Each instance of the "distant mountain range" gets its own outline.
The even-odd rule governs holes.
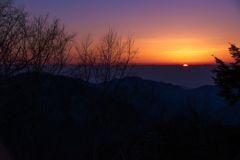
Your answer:
[[[177,115],[183,114],[189,116],[194,112],[199,116],[206,115],[210,116],[213,121],[218,121],[225,125],[237,125],[240,121],[240,111],[238,105],[229,106],[223,97],[216,95],[220,89],[217,86],[207,85],[192,89],[187,88],[169,83],[159,82],[148,80],[138,77],[127,77],[121,80],[117,79],[114,79],[108,82],[109,86],[105,93],[110,97],[118,101],[127,100],[131,102],[135,109],[144,108],[149,116],[153,116],[164,120],[168,120]],[[77,79],[64,76],[59,76],[55,77],[46,73],[38,75],[34,72],[30,76],[32,80],[26,79],[25,81],[29,81],[28,85],[35,85],[33,80],[36,79],[36,76],[43,78],[45,82],[40,84],[44,90],[48,91],[47,87],[50,85],[48,81],[55,79],[54,85],[55,84],[57,88],[51,94],[52,100],[55,96],[54,95],[57,90],[61,90],[64,94],[69,92],[68,89],[74,90],[75,94],[67,99],[71,100],[78,99],[78,101],[73,104],[79,109],[71,109],[72,115],[76,115],[73,111],[80,110],[78,106],[84,106],[86,111],[89,104],[88,100],[89,94],[97,102],[101,97],[103,87],[104,83],[96,84],[88,84],[85,82]],[[28,74],[23,73],[12,78],[14,82],[17,79],[24,79],[22,78]],[[85,89],[82,88],[81,93],[76,93],[80,91],[73,88],[77,86],[85,86]],[[121,81],[118,91],[113,91],[116,87],[119,81]],[[113,97],[112,96],[112,92],[116,92]],[[134,95],[133,92],[137,92]]]
[[[147,94],[151,94],[156,97],[155,103],[151,108],[149,112],[148,111],[149,115],[153,115],[159,117],[165,117],[165,121],[166,120],[179,114],[185,114],[190,112],[190,110],[195,110],[199,115],[203,114],[208,114],[212,117],[212,121],[216,121],[220,122],[225,125],[235,125],[240,124],[240,108],[238,103],[232,106],[228,105],[224,98],[217,95],[219,88],[213,85],[205,85],[197,88],[191,89],[180,86],[162,82],[158,82],[150,80],[145,80],[139,77],[128,77],[123,81],[133,81],[133,78],[135,83],[132,84],[133,89],[136,84],[137,83],[143,93]],[[138,100],[136,97],[136,104]],[[117,80],[112,81],[118,81]]]

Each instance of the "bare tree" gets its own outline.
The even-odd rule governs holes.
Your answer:
[[[13,1],[1,1],[0,4],[0,89],[0,113],[1,117],[0,121],[1,133],[4,139],[11,137],[7,144],[14,143],[14,147],[12,149],[15,153],[14,157],[18,157],[18,159],[26,159],[35,155],[36,149],[40,145],[39,140],[47,134],[51,130],[54,125],[67,111],[71,107],[69,98],[74,94],[71,84],[64,84],[58,81],[58,77],[56,75],[60,74],[64,66],[68,63],[70,59],[69,55],[76,33],[69,34],[65,32],[65,27],[60,24],[60,20],[56,18],[50,21],[48,15],[44,16],[34,17],[30,19],[22,6],[13,6]],[[67,95],[66,89],[69,91]]]
[[[156,100],[156,96],[148,90],[147,92],[142,89],[140,85],[139,79],[129,76],[134,76],[135,74],[133,70],[134,66],[132,63],[135,56],[138,52],[138,50],[134,45],[134,39],[133,35],[129,35],[125,38],[119,36],[116,30],[109,28],[105,34],[99,38],[99,41],[94,44],[92,40],[91,34],[87,34],[80,42],[78,46],[76,46],[77,53],[77,57],[76,59],[78,63],[73,73],[76,78],[81,80],[85,85],[85,95],[90,103],[86,106],[86,110],[80,115],[85,117],[90,121],[86,121],[86,128],[91,128],[90,134],[91,134],[89,141],[93,146],[89,152],[91,153],[92,159],[98,159],[103,150],[104,150],[110,146],[118,148],[116,153],[113,151],[113,157],[121,154],[122,150],[128,143],[128,139],[130,135],[138,134],[139,126],[144,127],[140,125],[145,119],[143,118],[148,109],[153,106]],[[111,135],[106,137],[107,133]],[[81,132],[85,132],[83,128]]]
[[[23,50],[24,46],[22,44],[26,39],[28,35],[27,30],[29,29],[27,25],[27,17],[28,13],[23,10],[25,9],[21,6],[17,7],[13,6],[13,2],[10,0],[6,0],[8,1],[1,1],[0,4],[0,73],[2,77],[2,78],[6,78],[14,74],[19,71],[25,67],[25,64],[23,60],[24,54]]]
[[[120,36],[118,34],[114,29],[110,28],[109,29],[106,34],[100,37],[99,41],[93,48],[92,45],[91,35],[89,34],[80,41],[80,45],[76,47],[78,54],[77,58],[78,62],[78,68],[79,73],[77,76],[81,79],[95,83],[99,83],[104,82],[104,89],[106,90],[110,84],[105,83],[115,78],[123,79],[124,77],[132,75],[132,69],[133,65],[130,64],[135,56],[139,52],[134,46],[134,42],[133,35],[128,35],[125,40]]]
[[[110,121],[112,120],[112,124],[119,124],[123,122],[119,121],[116,121],[115,118],[120,116],[124,119],[123,113],[127,114],[127,108],[128,104],[124,103],[123,100],[124,94],[126,94],[123,87],[127,87],[131,82],[126,82],[129,84],[122,85],[123,79],[128,76],[132,75],[132,70],[133,66],[130,63],[139,50],[134,48],[134,43],[133,36],[127,36],[125,40],[120,36],[118,36],[117,32],[110,27],[106,34],[99,38],[99,42],[98,42],[93,46],[91,34],[86,35],[80,42],[80,43],[76,48],[78,54],[77,59],[78,64],[74,71],[74,76],[79,79],[80,79],[86,83],[86,91],[87,97],[91,103],[87,107],[89,112],[87,112],[88,116],[92,118],[90,123],[94,129],[92,136],[94,140],[93,155],[93,159],[95,159],[99,151],[99,143],[104,132],[104,128],[109,128]],[[111,127],[112,132],[116,132],[118,128]],[[117,78],[119,80],[112,81]]]
[[[65,30],[65,26],[60,25],[60,19],[56,18],[55,17],[51,23],[49,23],[49,16],[48,15],[44,16],[35,17],[31,22],[31,27],[30,35],[27,40],[27,53],[28,71],[43,72],[47,72],[53,74],[59,74],[63,67],[70,62],[71,59],[69,55],[73,44],[74,39],[77,33],[67,34]]]

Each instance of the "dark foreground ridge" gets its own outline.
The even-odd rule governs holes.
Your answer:
[[[215,96],[219,89],[215,86],[204,86],[190,90],[186,90],[179,86],[152,81],[136,77],[129,77],[122,79],[115,79],[106,83],[93,84],[82,81],[78,79],[61,76],[57,76],[46,73],[31,72],[33,73],[23,73],[12,77],[7,81],[1,81],[1,88],[0,92],[1,98],[1,111],[0,130],[2,141],[6,149],[15,160],[36,159],[36,160],[55,159],[135,159],[228,159],[236,159],[239,153],[240,137],[240,124],[239,108],[238,104],[229,107],[222,97]],[[106,90],[105,86],[110,86]]]

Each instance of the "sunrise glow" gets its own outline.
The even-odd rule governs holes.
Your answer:
[[[212,54],[227,62],[233,62],[228,50],[229,46],[229,42],[240,46],[240,41],[239,37],[240,33],[240,18],[239,3],[234,0],[224,0],[220,1],[212,0],[207,0],[195,1],[191,0],[153,1],[148,2],[140,0],[136,5],[136,1],[111,1],[103,0],[100,2],[81,2],[70,0],[69,2],[61,1],[57,8],[53,3],[46,5],[43,0],[35,3],[27,3],[27,0],[20,0],[16,3],[25,4],[25,8],[36,15],[49,13],[52,16],[60,17],[62,22],[64,22],[66,29],[70,32],[74,31],[78,33],[77,42],[81,37],[90,32],[93,34],[93,42],[97,42],[101,36],[105,33],[109,26],[113,27],[123,36],[133,33],[135,41],[135,47],[139,48],[139,52],[133,60],[134,64],[185,64],[215,64],[215,59],[211,56]]]

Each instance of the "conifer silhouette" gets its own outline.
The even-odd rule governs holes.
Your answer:
[[[217,67],[212,70],[212,71],[215,75],[215,77],[213,77],[215,83],[220,89],[218,95],[223,97],[232,105],[239,101],[240,99],[240,90],[239,92],[240,86],[240,53],[239,48],[237,48],[234,44],[230,44],[231,46],[229,49],[230,54],[231,54],[235,61],[234,63],[230,63],[230,65],[226,65],[223,61],[218,58],[214,56],[215,60],[218,65]]]

